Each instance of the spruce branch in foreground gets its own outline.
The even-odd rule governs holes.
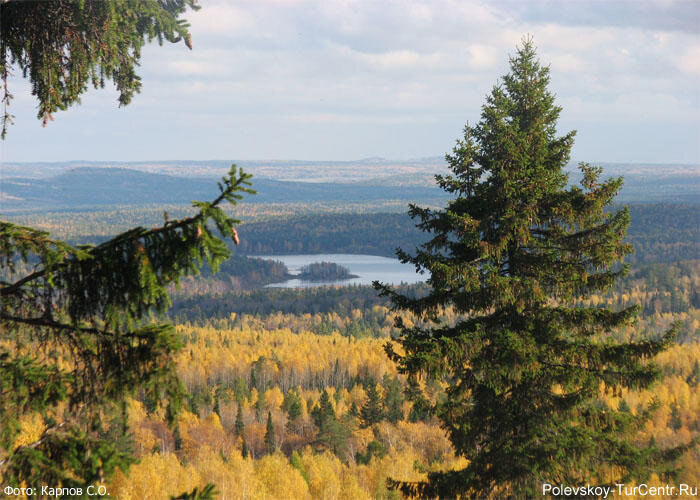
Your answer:
[[[195,11],[200,8],[195,0],[56,0],[46,1],[2,0],[0,4],[0,105],[4,109],[0,113],[0,140],[4,139],[13,120],[9,107],[13,97],[8,84],[13,68],[31,83],[32,94],[38,100],[37,115],[44,126],[54,119],[53,114],[80,103],[80,98],[91,86],[97,89],[104,88],[107,81],[112,81],[118,93],[119,106],[128,105],[135,94],[140,93],[142,82],[137,72],[144,44],[155,40],[162,45],[164,41],[175,43],[181,42],[192,51],[193,44],[188,22],[181,16],[189,10]]]
[[[219,195],[211,202],[193,201],[197,214],[153,228],[135,228],[97,246],[73,246],[51,239],[45,232],[0,221],[0,318],[0,475],[8,485],[45,484],[67,487],[84,486],[108,478],[117,467],[125,469],[134,459],[107,436],[110,417],[117,414],[122,435],[128,431],[126,400],[139,394],[165,405],[167,418],[172,423],[182,403],[184,390],[174,370],[173,357],[181,345],[172,326],[154,320],[171,305],[166,288],[185,275],[197,274],[205,261],[214,272],[230,253],[224,239],[239,241],[235,225],[241,222],[225,213],[223,204],[236,205],[244,193],[252,194],[250,175],[233,167],[219,185]],[[21,420],[40,414],[44,428],[41,438],[30,443],[19,441]],[[31,269],[23,276],[17,276],[22,269]]]

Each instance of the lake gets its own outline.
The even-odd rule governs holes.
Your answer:
[[[281,261],[286,265],[291,275],[298,275],[302,266],[317,262],[331,262],[347,268],[349,272],[358,277],[350,279],[326,282],[309,282],[294,278],[284,282],[267,285],[269,287],[292,288],[301,288],[334,285],[371,285],[374,280],[396,285],[403,283],[411,284],[425,281],[428,275],[417,274],[413,265],[409,264],[402,264],[398,259],[371,255],[337,254],[317,254],[315,255],[250,256],[256,258]]]

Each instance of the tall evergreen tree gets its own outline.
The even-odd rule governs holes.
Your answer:
[[[385,391],[385,395],[383,400],[384,412],[383,412],[387,420],[393,423],[397,423],[398,421],[403,419],[403,406],[404,398],[402,392],[402,388],[400,380],[396,377],[392,378],[387,375],[385,375],[382,381]]]
[[[301,415],[303,410],[302,407],[302,401],[296,389],[289,389],[284,398],[283,403],[281,408],[287,413],[288,420],[286,426],[287,431],[293,433],[297,425],[296,422]]]
[[[324,388],[319,401],[319,404],[314,407],[311,414],[315,424],[318,428],[318,432],[314,444],[320,449],[331,449],[335,454],[344,459],[347,452],[347,441],[351,432],[349,419],[343,419],[339,420],[335,412],[330,396]]]
[[[284,398],[282,406],[282,409],[287,413],[288,419],[291,422],[295,420],[302,415],[302,401],[296,389],[289,389]]]
[[[315,423],[318,427],[322,427],[325,422],[336,419],[335,411],[329,394],[325,388],[320,397],[318,405],[314,407],[311,413]]]
[[[372,379],[366,386],[366,391],[367,397],[360,410],[361,427],[369,427],[381,421],[384,415],[381,399],[375,383]]]
[[[271,412],[269,410],[268,413],[266,427],[266,432],[264,438],[265,449],[268,454],[272,454],[276,448],[275,433],[274,426],[272,422]]]
[[[178,425],[176,424],[173,431],[173,435],[174,449],[175,451],[179,451],[181,450],[183,445],[183,441],[181,433]]]
[[[238,406],[234,428],[235,435],[239,437],[243,437],[244,427],[242,412],[242,406],[239,402]]]
[[[600,389],[648,388],[660,374],[651,359],[671,343],[675,332],[669,331],[661,339],[622,344],[613,342],[607,332],[634,322],[637,306],[618,311],[571,306],[573,299],[608,289],[627,269],[619,263],[633,249],[623,241],[629,220],[628,210],[605,212],[623,183],[621,179],[600,180],[601,169],[582,163],[582,187],[568,186],[565,172],[575,132],[557,136],[556,125],[560,112],[549,89],[549,68],[539,65],[532,42],[526,39],[510,62],[510,71],[487,98],[478,124],[464,128],[464,136],[446,158],[452,174],[436,177],[441,188],[455,195],[443,211],[410,206],[409,213],[432,238],[411,255],[399,250],[400,260],[430,274],[428,295],[416,298],[405,296],[386,285],[375,284],[382,294],[391,298],[395,307],[415,314],[420,321],[408,327],[398,318],[400,351],[387,344],[387,353],[408,377],[408,394],[421,405],[429,398],[422,378],[445,383],[445,396],[431,402],[457,454],[470,462],[461,470],[430,473],[426,482],[393,484],[406,494],[446,498],[527,498],[541,495],[542,481],[570,484],[604,484],[646,479],[652,471],[665,472],[659,451],[635,443],[629,437],[649,414],[648,408],[639,416],[613,410],[599,401]],[[455,322],[442,321],[440,312],[449,307],[459,314]],[[680,450],[665,454],[666,460]]]

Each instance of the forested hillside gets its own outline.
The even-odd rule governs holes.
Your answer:
[[[367,286],[325,286],[305,289],[264,288],[291,278],[284,263],[256,258],[255,255],[356,253],[393,257],[397,246],[412,253],[427,237],[404,212],[404,200],[383,208],[379,194],[384,188],[356,186],[360,191],[348,191],[347,202],[326,198],[331,185],[309,185],[264,181],[269,196],[306,199],[304,202],[245,204],[246,221],[238,227],[240,246],[229,245],[235,254],[213,275],[205,265],[202,274],[170,287],[173,303],[167,317],[176,324],[183,347],[177,357],[177,370],[186,387],[185,410],[173,427],[145,393],[130,401],[127,409],[132,423],[126,438],[120,438],[118,447],[133,450],[139,459],[127,477],[119,471],[110,484],[110,494],[121,499],[162,498],[211,482],[217,485],[221,499],[258,498],[401,498],[396,491],[387,489],[387,479],[423,481],[429,472],[465,467],[427,404],[408,403],[406,381],[383,351],[386,342],[399,334],[389,300]],[[600,392],[599,404],[636,414],[656,398],[658,409],[650,423],[634,437],[639,443],[656,443],[662,449],[688,441],[700,431],[700,215],[695,204],[647,203],[630,205],[631,223],[626,239],[636,248],[627,259],[632,271],[612,291],[573,302],[580,307],[609,307],[616,311],[632,305],[640,305],[641,319],[635,326],[613,331],[608,339],[617,343],[655,338],[675,321],[681,322],[674,346],[658,358],[663,380],[650,391]],[[190,213],[180,202],[198,191],[211,188],[209,180],[166,178],[167,191],[162,198],[170,204],[115,208],[108,199],[100,210],[75,209],[15,213],[15,221],[38,225],[73,243],[98,244],[122,229],[137,224],[149,227]],[[686,454],[674,465],[680,468],[678,480],[690,483],[700,482],[700,457],[697,450]],[[42,432],[40,419],[22,421],[23,433],[16,443],[31,443]],[[309,270],[308,279],[337,276],[345,272],[326,263]],[[425,284],[405,285],[397,289],[408,297],[423,297],[429,291]],[[427,389],[433,403],[445,397],[446,381],[432,383]],[[84,198],[73,185],[82,172],[62,173],[63,187]],[[112,171],[105,179],[133,175],[151,182],[150,173]],[[446,310],[442,322],[456,322],[454,311]],[[131,192],[135,201],[149,194],[139,188]],[[18,264],[16,272],[28,272],[34,263]],[[349,193],[362,193],[365,201],[356,202]],[[416,320],[406,313],[400,315],[406,325]],[[396,185],[396,196],[401,200],[407,191]],[[35,198],[51,197],[41,190],[33,191]],[[20,342],[24,349],[32,348],[32,342]],[[650,484],[661,484],[661,478],[652,477]],[[301,190],[290,194],[274,190]]]
[[[128,404],[132,423],[128,436],[120,445],[133,449],[140,459],[127,477],[119,472],[110,485],[110,494],[123,500],[160,499],[211,481],[217,485],[222,499],[305,498],[361,499],[401,497],[386,489],[386,477],[421,480],[428,471],[463,466],[454,457],[449,441],[428,410],[404,401],[405,380],[383,353],[383,345],[396,331],[390,305],[369,287],[334,287],[299,290],[263,290],[229,295],[189,297],[177,300],[172,312],[183,347],[177,358],[178,372],[187,389],[186,409],[172,429],[165,423],[163,410],[157,410],[145,395]],[[700,365],[700,316],[698,294],[700,268],[696,261],[638,266],[611,294],[592,297],[588,303],[617,309],[636,302],[642,306],[642,318],[636,326],[616,332],[616,340],[638,339],[657,334],[677,319],[682,322],[677,345],[659,357],[663,380],[651,391],[600,394],[601,404],[635,413],[642,404],[656,398],[660,406],[650,424],[639,432],[637,439],[667,446],[680,443],[700,430]],[[677,481],[700,482],[700,457],[696,451],[684,456],[678,465],[684,467]],[[20,442],[31,442],[43,426],[40,420],[26,420]],[[437,384],[430,390],[439,399],[445,385]],[[421,286],[403,289],[421,295]],[[649,484],[662,484],[656,477]]]
[[[81,207],[140,204],[145,200],[153,204],[187,204],[194,199],[206,199],[216,194],[216,184],[213,179],[184,177],[144,172],[120,168],[79,167],[47,179],[17,178],[4,178],[0,192],[0,196],[12,200],[13,210],[30,209],[73,209]],[[350,201],[373,202],[394,199],[444,199],[444,194],[433,184],[400,186],[393,183],[386,185],[357,183],[339,184],[316,182],[282,181],[270,179],[256,179],[256,186],[260,194],[249,201],[254,204],[328,201],[341,202]]]
[[[406,202],[401,202],[392,213],[334,211],[323,213],[314,210],[314,205],[293,203],[263,207],[248,203],[243,214],[246,218],[240,228],[241,244],[234,249],[238,254],[256,255],[334,253],[370,254],[393,257],[398,246],[409,251],[426,239],[425,234],[418,230],[405,212]],[[635,247],[635,253],[628,258],[630,262],[669,262],[696,258],[700,251],[700,214],[696,205],[684,204],[630,204],[631,222],[627,238]],[[188,212],[185,207],[174,205],[161,208],[134,207],[101,211],[72,211],[17,215],[11,218],[18,223],[35,225],[73,243],[98,243],[126,228],[138,225],[147,226],[162,223],[164,210],[172,217],[179,217]]]
[[[147,199],[153,203],[188,202],[193,198],[210,196],[213,182],[228,170],[231,161],[212,160],[206,161],[103,162],[80,161],[49,163],[4,163],[4,182],[0,189],[0,196],[13,200],[12,210],[55,207],[140,203]],[[447,172],[447,166],[442,156],[422,159],[390,160],[373,158],[351,161],[235,161],[238,165],[254,175],[257,183],[265,188],[256,203],[333,200],[372,202],[410,195],[415,200],[427,195],[444,199],[443,193],[436,188],[434,174]],[[700,193],[700,177],[697,172],[697,165],[672,165],[601,163],[606,177],[624,176],[625,184],[617,199],[621,202],[668,202],[697,204]],[[577,184],[581,178],[574,161],[566,167],[571,183]],[[167,191],[158,187],[168,186]]]
[[[110,490],[123,500],[141,499],[151,488],[164,493],[157,498],[213,480],[219,487],[224,499],[261,498],[334,498],[339,499],[400,498],[386,489],[385,478],[419,479],[428,471],[457,466],[448,441],[431,416],[406,405],[399,390],[401,382],[384,356],[380,340],[355,340],[334,335],[293,334],[286,330],[254,322],[236,329],[182,327],[178,330],[187,343],[181,359],[180,372],[193,395],[187,412],[179,419],[175,432],[169,430],[157,414],[149,413],[148,402],[134,402],[129,409],[133,417],[133,443],[142,459],[127,478],[118,474]],[[656,396],[661,406],[650,426],[639,433],[639,439],[656,441],[662,446],[680,442],[698,429],[699,422],[696,409],[700,402],[697,361],[700,355],[698,344],[673,348],[659,360],[664,371],[663,383],[652,392],[600,395],[604,404],[636,411],[639,404]],[[692,484],[700,479],[697,455],[684,457],[685,471],[678,479]],[[666,325],[670,317],[659,320]]]
[[[426,234],[418,230],[406,214],[324,214],[275,219],[244,224],[241,229],[241,234],[246,235],[238,251],[254,255],[270,254],[277,255],[296,253],[361,253],[388,256],[394,256],[397,247],[410,252],[419,244],[426,240]],[[631,221],[627,239],[635,248],[635,253],[629,257],[629,262],[668,262],[696,258],[700,253],[700,212],[695,205],[673,204],[630,205]]]
[[[402,389],[405,382],[385,356],[381,345],[395,332],[391,313],[386,304],[370,298],[373,291],[368,288],[258,291],[249,297],[249,313],[212,314],[205,310],[196,320],[198,327],[184,319],[178,331],[186,345],[179,360],[179,372],[189,391],[188,410],[179,420],[175,431],[169,430],[157,413],[149,412],[148,401],[135,401],[129,409],[137,423],[133,428],[134,443],[142,459],[128,479],[117,476],[112,486],[121,498],[136,499],[143,495],[155,477],[165,492],[178,491],[209,480],[219,484],[226,499],[275,497],[296,498],[400,498],[386,489],[385,478],[424,479],[426,472],[458,466],[447,439],[428,410],[405,402]],[[620,331],[615,339],[635,339],[660,332],[676,319],[683,322],[678,345],[659,357],[663,380],[651,391],[600,394],[601,404],[635,413],[642,404],[656,398],[660,407],[650,424],[638,433],[637,439],[668,446],[679,443],[700,430],[700,366],[700,314],[692,296],[698,292],[698,262],[671,266],[649,266],[632,275],[615,293],[591,299],[597,304],[618,307],[635,302],[644,305],[643,318],[636,327]],[[677,480],[692,483],[700,480],[700,456],[694,451],[679,462],[685,468]],[[222,297],[222,304],[245,304],[244,296]],[[438,399],[445,386],[437,385],[431,390]]]
[[[370,287],[325,287],[302,289],[265,289],[260,286],[288,278],[287,269],[279,262],[247,258],[239,254],[223,264],[219,274],[185,279],[175,292],[170,317],[184,346],[177,358],[178,372],[187,389],[186,409],[173,428],[145,394],[128,404],[132,423],[127,438],[118,445],[134,451],[139,459],[127,478],[119,471],[109,486],[111,495],[124,500],[151,498],[167,500],[168,496],[210,482],[216,483],[221,499],[306,498],[352,499],[401,498],[387,487],[386,479],[421,480],[428,472],[465,466],[454,455],[449,441],[428,408],[405,401],[406,380],[386,357],[382,346],[397,333],[389,301]],[[600,392],[601,404],[635,413],[655,397],[660,407],[651,421],[635,438],[665,447],[681,443],[700,432],[700,365],[700,263],[681,257],[698,255],[698,213],[691,205],[633,205],[629,238],[637,248],[629,275],[608,293],[580,301],[580,305],[618,309],[639,303],[642,317],[636,326],[612,333],[615,341],[639,340],[656,336],[674,321],[681,321],[676,345],[659,357],[663,380],[650,391]],[[266,249],[273,253],[323,251],[392,254],[395,245],[411,249],[422,237],[404,214],[315,214],[248,223],[241,227],[242,253]],[[700,482],[700,456],[693,450],[675,464],[682,469],[677,481]],[[33,441],[42,428],[41,420],[25,420],[18,443]],[[420,297],[428,291],[424,284],[400,287],[403,294]],[[444,383],[430,387],[434,399],[443,397]],[[412,317],[402,314],[404,321],[411,325]],[[444,321],[455,321],[449,310]],[[661,484],[660,478],[652,478],[649,484]]]

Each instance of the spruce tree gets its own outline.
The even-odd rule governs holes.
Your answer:
[[[243,437],[244,427],[242,412],[242,406],[239,402],[238,406],[235,423],[234,427],[234,431],[235,435],[239,437]]]
[[[274,426],[272,422],[271,412],[269,410],[268,413],[266,427],[266,432],[264,438],[264,442],[267,454],[272,454],[276,447]]]
[[[322,449],[330,449],[338,456],[344,459],[347,452],[347,441],[350,435],[350,424],[349,420],[344,418],[339,420],[336,414],[329,393],[324,389],[319,400],[319,404],[314,407],[311,414],[315,424],[318,428],[318,433],[314,442],[317,448]]]
[[[283,399],[282,409],[287,413],[288,419],[291,422],[295,420],[302,415],[302,402],[300,397],[296,389],[290,389],[285,396],[284,401]]]
[[[446,158],[451,174],[436,177],[440,187],[454,196],[442,210],[410,206],[409,214],[431,238],[411,255],[398,250],[400,260],[430,273],[427,296],[409,297],[388,286],[375,283],[381,294],[391,298],[395,307],[415,314],[419,320],[410,327],[397,318],[399,350],[387,343],[387,353],[408,378],[408,395],[421,406],[429,402],[447,432],[456,454],[469,460],[464,469],[429,473],[427,481],[411,483],[391,482],[405,494],[445,498],[530,498],[542,495],[542,481],[569,484],[607,484],[646,479],[650,473],[667,471],[662,462],[680,453],[680,449],[660,453],[630,439],[651,411],[648,407],[639,415],[615,411],[600,401],[601,387],[611,390],[648,388],[660,375],[651,359],[673,341],[673,330],[656,339],[616,344],[608,332],[634,323],[637,306],[617,310],[572,306],[574,299],[608,290],[627,269],[621,262],[633,249],[623,241],[630,218],[628,210],[606,211],[622,184],[622,179],[600,180],[601,169],[583,163],[581,187],[569,185],[565,171],[575,132],[557,136],[556,125],[560,112],[549,89],[549,68],[540,65],[531,40],[525,40],[510,61],[510,71],[488,96],[478,123],[464,128],[464,136]],[[431,399],[424,387],[431,379],[445,385],[444,398]],[[446,307],[456,314],[454,321],[444,320]]]
[[[683,426],[683,422],[681,416],[680,409],[677,402],[674,402],[671,406],[671,411],[669,421],[669,426],[675,431],[679,431]]]
[[[294,434],[297,419],[301,416],[303,410],[302,407],[302,401],[296,389],[289,389],[285,396],[281,409],[287,413],[288,420],[286,426],[287,431]]]
[[[214,405],[212,410],[214,414],[215,414],[220,418],[221,418],[220,401],[218,396],[217,395],[214,399]]]
[[[256,421],[260,423],[262,420],[262,413],[263,409],[262,394],[258,392],[258,398],[257,396],[256,402],[254,406],[255,413],[255,417]]]
[[[361,427],[369,427],[381,421],[384,415],[380,397],[375,384],[373,380],[367,384],[366,390],[367,398],[360,410]]]
[[[403,404],[404,400],[401,383],[397,377],[392,378],[385,374],[382,383],[385,389],[385,394],[383,402],[384,409],[383,413],[388,421],[394,424],[403,419]]]
[[[179,451],[182,449],[183,441],[182,436],[179,429],[179,426],[176,424],[173,431],[173,435],[174,449],[175,451]]]
[[[324,423],[336,419],[335,411],[329,395],[326,389],[324,389],[320,397],[318,405],[314,407],[311,413],[315,423],[319,427],[323,427]]]

